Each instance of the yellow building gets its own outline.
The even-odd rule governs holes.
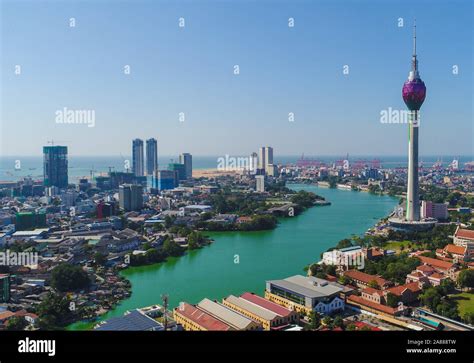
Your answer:
[[[276,327],[285,324],[285,318],[269,310],[255,304],[243,298],[232,295],[223,300],[223,305],[224,305],[258,322],[262,325],[264,330],[270,330],[271,327]]]
[[[174,309],[173,314],[175,321],[183,326],[184,330],[191,331],[223,331],[236,330],[229,325],[219,320],[202,310],[201,310],[194,306],[187,303],[181,303],[179,307]]]

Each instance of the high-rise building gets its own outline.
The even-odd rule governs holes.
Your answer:
[[[268,146],[264,148],[265,150],[265,170],[269,164],[273,164],[273,148]]]
[[[185,178],[188,179],[192,178],[192,155],[188,153],[181,153],[179,157],[179,163],[184,164],[185,170]]]
[[[159,191],[173,189],[177,186],[177,171],[167,170],[162,170],[157,172],[157,187]]]
[[[255,175],[256,185],[256,191],[259,192],[265,192],[265,176],[263,175],[257,175],[256,177]]]
[[[156,175],[155,174],[158,170],[158,157],[157,140],[153,138],[151,138],[146,141],[146,167],[147,175],[152,176]]]
[[[274,171],[269,169],[269,165],[272,165],[272,170],[273,168],[273,148],[268,146],[264,147],[259,148],[258,160],[258,169],[263,170],[263,173],[265,173],[269,174],[269,172],[274,173],[272,172]]]
[[[258,160],[258,169],[265,170],[266,163],[265,158],[265,147],[261,147],[260,149],[259,147]]]
[[[181,181],[182,180],[186,180],[186,173],[185,164],[179,163],[170,163],[168,166],[168,170],[177,172],[177,180]]]
[[[431,218],[435,218],[439,220],[444,220],[448,219],[448,205],[444,203],[434,203],[430,201],[422,201],[421,206],[421,217],[422,219]]]
[[[143,140],[139,139],[134,139],[132,143],[132,170],[135,176],[144,176],[144,151]]]
[[[418,144],[419,122],[419,111],[426,97],[426,88],[424,82],[421,80],[418,69],[418,63],[416,51],[416,25],[414,25],[413,46],[412,64],[408,79],[404,84],[402,90],[402,97],[409,110],[409,126],[408,175],[406,214],[406,221],[420,221],[419,189],[418,172]]]
[[[133,184],[124,184],[119,186],[119,205],[121,210],[128,211],[138,211],[142,209],[143,205],[143,188],[141,185]]]
[[[253,152],[250,156],[250,160],[249,171],[254,174],[256,174],[256,171],[258,167],[258,154],[255,152]]]
[[[60,188],[66,188],[68,185],[68,169],[67,146],[44,146],[43,149],[43,157],[44,179],[44,186],[49,187],[54,186]]]

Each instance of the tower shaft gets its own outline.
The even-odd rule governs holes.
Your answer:
[[[420,221],[419,191],[418,172],[418,152],[419,112],[415,110],[410,111],[409,134],[408,166],[408,173],[406,217],[407,221]]]

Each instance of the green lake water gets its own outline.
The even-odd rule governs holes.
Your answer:
[[[176,307],[181,301],[196,303],[206,297],[220,300],[230,294],[236,295],[248,291],[263,294],[266,280],[283,278],[295,274],[304,274],[303,267],[320,259],[320,254],[336,244],[341,239],[354,235],[361,235],[381,218],[389,214],[397,203],[398,199],[387,196],[372,195],[368,193],[324,188],[307,185],[293,185],[293,189],[298,190],[302,189],[314,192],[324,197],[333,204],[329,206],[310,208],[299,216],[282,219],[276,229],[270,231],[252,232],[230,232],[208,233],[215,241],[210,245],[198,250],[192,251],[179,258],[170,258],[166,262],[154,265],[128,268],[121,273],[132,282],[132,295],[113,310],[104,315],[101,319],[107,319],[114,316],[121,316],[127,310],[161,303],[161,294],[169,294],[170,308]],[[71,325],[68,329],[89,329],[96,323],[81,322]]]

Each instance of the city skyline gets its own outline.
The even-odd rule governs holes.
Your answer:
[[[382,124],[380,113],[386,110],[404,110],[399,88],[409,67],[410,45],[406,41],[416,16],[421,44],[418,50],[430,94],[421,116],[420,155],[473,155],[472,99],[472,33],[469,28],[471,4],[460,2],[455,6],[420,1],[407,9],[405,1],[377,7],[370,0],[357,4],[303,3],[301,10],[283,1],[270,10],[259,4],[176,4],[141,2],[112,8],[99,4],[74,3],[70,8],[54,2],[54,7],[42,4],[43,10],[30,3],[21,4],[3,1],[2,74],[1,155],[24,156],[37,155],[48,140],[54,139],[58,145],[67,145],[71,156],[104,156],[102,145],[107,142],[107,155],[128,153],[130,139],[155,137],[160,144],[160,154],[179,155],[184,148],[196,156],[223,155],[248,155],[260,145],[272,145],[280,155],[368,155],[391,156],[406,155],[406,125]],[[93,122],[86,124],[68,124],[56,117],[65,109],[93,111]],[[123,27],[121,19],[132,10],[139,20],[127,19],[128,26]],[[335,17],[341,6],[350,10]],[[180,29],[178,21],[183,16],[186,26]],[[289,27],[288,18],[294,18],[294,28]],[[15,74],[16,65],[21,66],[21,74]],[[75,18],[75,27],[70,27],[70,18]],[[234,74],[236,64],[241,74]],[[452,73],[456,64],[459,74]],[[184,112],[184,123],[178,120]],[[102,21],[105,16],[115,21]],[[130,74],[124,73],[128,64]],[[24,24],[20,29],[14,23]],[[349,73],[343,73],[347,64]]]

